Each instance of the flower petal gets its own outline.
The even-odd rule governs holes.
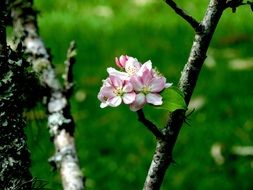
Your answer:
[[[128,81],[124,81],[123,89],[122,87],[123,92],[129,92],[133,91],[133,87],[132,83]]]
[[[102,94],[99,96],[110,98],[115,96],[115,94],[113,92],[115,88],[114,88],[111,86],[103,86],[100,91],[99,94]]]
[[[159,78],[153,78],[150,82],[150,88],[151,92],[158,92],[162,91],[165,87],[165,83],[166,81],[165,77],[161,77]]]
[[[104,80],[102,80],[103,84],[103,86],[111,86],[112,84],[110,78],[109,77]]]
[[[168,88],[172,86],[174,84],[172,83],[166,83],[165,86],[165,88]]]
[[[143,82],[143,85],[148,86],[149,86],[151,81],[153,77],[152,75],[152,71],[145,67],[144,70],[144,71],[141,77]]]
[[[132,111],[136,111],[140,109],[145,105],[146,101],[145,95],[142,93],[140,93],[136,95],[135,101],[131,104],[130,105],[130,110]]]
[[[108,102],[111,107],[116,107],[120,105],[122,101],[121,97],[117,96],[114,97],[109,99]]]
[[[152,62],[149,60],[142,65],[142,66],[147,68],[149,70],[153,69],[152,68]]]
[[[111,78],[112,84],[113,86],[117,88],[119,87],[120,88],[124,87],[123,86],[123,80],[121,79],[117,76],[109,76],[110,80]]]
[[[128,57],[128,59],[125,64],[125,70],[130,76],[133,75],[138,72],[141,67],[141,63],[139,63],[137,59],[132,57]]]
[[[121,55],[119,58],[115,57],[115,61],[116,65],[120,68],[124,68],[125,66],[126,61],[128,60],[128,56],[126,55]]]
[[[100,108],[104,108],[108,106],[108,102],[101,102],[100,107]]]
[[[130,92],[132,93],[125,93],[122,98],[124,103],[126,104],[130,104],[134,102],[136,97],[136,93],[134,92]]]
[[[148,103],[155,105],[162,105],[163,101],[162,103],[162,96],[161,96],[158,94],[152,93],[150,93],[146,95],[146,99]]]
[[[116,64],[119,68],[123,68],[123,67],[120,62],[118,58],[116,56],[115,58],[115,62]]]
[[[152,63],[150,60],[144,63],[136,74],[139,76],[142,76],[145,70],[147,70],[151,71],[152,69]]]
[[[129,76],[126,72],[122,72],[115,69],[111,67],[110,67],[106,69],[108,70],[107,71],[110,76],[114,76],[118,77],[123,80],[129,80]]]
[[[143,87],[143,84],[141,78],[135,75],[131,77],[130,80],[130,81],[132,85],[134,90],[137,91],[141,91]]]

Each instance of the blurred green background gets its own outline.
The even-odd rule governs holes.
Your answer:
[[[182,69],[188,57],[194,34],[190,26],[179,17],[161,0],[129,0],[125,1],[111,0],[96,0],[90,1],[74,0],[70,1],[58,0],[35,0],[35,7],[41,11],[39,18],[40,34],[53,55],[53,61],[60,78],[64,70],[64,62],[67,48],[71,40],[76,40],[78,47],[77,63],[74,67],[75,91],[71,100],[72,111],[76,124],[76,143],[82,169],[87,178],[86,182],[87,190],[101,190],[142,189],[155,147],[155,139],[137,120],[136,114],[130,111],[127,106],[100,109],[99,102],[96,97],[103,79],[107,77],[106,67],[115,67],[114,58],[124,53],[137,58],[140,62],[144,62],[150,59],[153,63],[166,77],[171,82],[177,84]],[[186,189],[190,190],[229,189],[253,189],[253,163],[251,158],[231,156],[230,151],[235,145],[246,146],[253,146],[253,92],[252,88],[253,72],[253,29],[252,25],[253,15],[249,6],[240,7],[234,14],[230,9],[225,11],[216,31],[208,52],[208,57],[201,72],[192,100],[189,110],[196,109],[188,118],[189,125],[184,124],[174,150],[174,158],[176,162],[168,170],[161,189]],[[32,172],[34,176],[47,182],[47,188],[56,190],[61,189],[60,178],[56,172],[52,172],[47,160],[54,152],[53,144],[49,140],[49,136],[46,127],[46,117],[39,108],[29,114],[29,125],[26,129],[32,156]],[[178,3],[186,10],[200,20],[204,14],[209,0],[182,0]],[[162,128],[166,122],[168,113],[145,108],[149,118]],[[224,151],[224,160],[219,160],[219,154],[213,157],[210,152],[212,147],[221,147]]]

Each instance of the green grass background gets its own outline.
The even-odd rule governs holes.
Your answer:
[[[114,67],[114,57],[125,54],[136,57],[142,62],[149,60],[163,73],[170,82],[177,84],[182,69],[188,57],[194,34],[190,26],[179,17],[161,0],[129,0],[125,1],[111,0],[96,0],[90,1],[74,0],[70,1],[62,0],[35,0],[35,7],[41,11],[39,18],[40,33],[47,47],[49,47],[53,56],[53,61],[60,78],[64,70],[64,61],[69,42],[75,40],[78,46],[77,62],[74,68],[75,86],[75,91],[71,100],[72,111],[76,124],[76,144],[82,170],[86,177],[87,190],[105,190],[142,189],[155,147],[155,139],[137,120],[136,114],[130,111],[127,106],[100,109],[97,94],[101,85],[101,80],[107,77],[106,67]],[[253,29],[252,25],[253,15],[249,6],[240,7],[235,14],[230,10],[225,11],[215,33],[208,53],[208,57],[202,70],[192,99],[203,105],[194,104],[191,108],[197,108],[188,119],[189,126],[185,124],[181,131],[174,150],[174,158],[176,162],[168,170],[161,189],[194,190],[229,189],[253,189],[253,164],[252,159],[227,157],[223,165],[216,165],[210,153],[211,147],[216,143],[220,143],[228,153],[234,145],[249,146],[253,145],[253,93],[252,88],[253,72]],[[52,172],[47,160],[54,152],[53,145],[50,141],[46,125],[46,116],[42,115],[40,109],[36,109],[30,116],[29,126],[26,130],[32,157],[32,166],[31,170],[34,176],[47,182],[47,188],[57,190],[62,188],[58,172]],[[209,0],[182,0],[178,3],[186,10],[200,20],[204,14]],[[150,109],[145,111],[149,118],[162,128],[166,122],[168,113]]]

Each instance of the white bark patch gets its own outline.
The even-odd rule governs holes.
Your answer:
[[[48,130],[50,130],[50,134],[55,135],[57,135],[59,132],[59,126],[60,126],[64,123],[70,123],[71,121],[70,119],[66,119],[63,115],[62,112],[55,112],[57,113],[53,113],[48,116],[48,124],[50,129]]]
[[[49,67],[49,61],[47,59],[43,58],[39,58],[34,61],[32,67],[33,65],[33,69],[34,71],[39,73],[43,71]]]
[[[62,178],[63,180],[64,190],[82,190],[83,188],[83,184],[79,182],[82,181],[82,175],[79,169],[75,159],[72,159],[74,158],[70,156],[66,156],[62,163],[61,172]]]
[[[56,154],[55,158],[54,158],[56,162],[60,162],[60,168],[63,184],[64,190],[81,190],[85,187],[83,187],[82,179],[83,177],[81,172],[79,168],[78,161],[76,154],[75,146],[73,137],[68,134],[65,130],[61,130],[61,131],[55,138],[54,142],[56,146],[58,151]]]
[[[52,67],[51,66],[47,66],[49,67],[45,69],[44,70],[42,74],[42,77],[43,81],[46,85],[52,89],[56,90],[60,89],[60,85],[58,80],[56,79],[56,75]]]
[[[45,50],[44,45],[40,38],[26,38],[25,41],[26,47],[26,51],[27,53],[31,53],[33,55],[43,55],[47,54],[46,49]]]
[[[48,106],[48,110],[50,113],[57,112],[63,110],[63,108],[65,108],[67,104],[67,101],[65,97],[59,97],[61,98],[54,99],[49,102]]]
[[[68,133],[64,130],[60,130],[62,131],[55,137],[55,142],[56,146],[59,150],[64,151],[64,149],[73,149],[74,151],[74,142],[72,136],[68,135],[70,134]]]

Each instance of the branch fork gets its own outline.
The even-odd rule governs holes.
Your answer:
[[[195,36],[187,63],[186,63],[181,75],[178,86],[181,91],[183,92],[186,104],[188,105],[197,81],[202,66],[206,57],[206,53],[216,27],[222,14],[226,7],[226,0],[210,0],[206,13],[204,17],[200,23],[182,9],[172,0],[165,0],[166,3],[180,16],[188,23],[190,24],[195,31]],[[166,127],[162,131],[162,135],[157,130],[156,126],[148,122],[143,115],[145,115],[141,112],[137,112],[140,120],[156,137],[162,136],[163,138],[158,138],[155,152],[144,185],[143,190],[159,190],[161,185],[167,169],[173,161],[172,152],[182,125],[184,123],[186,111],[184,110],[176,110],[170,114]]]
[[[190,24],[196,33],[198,33],[202,31],[203,29],[203,27],[201,23],[199,22],[193,17],[186,12],[175,3],[175,1],[171,0],[165,0],[166,3],[181,17],[189,24]]]
[[[160,131],[156,125],[149,120],[147,119],[146,118],[142,109],[141,109],[137,111],[138,119],[138,121],[142,123],[157,139],[164,139],[165,137],[165,135]]]

